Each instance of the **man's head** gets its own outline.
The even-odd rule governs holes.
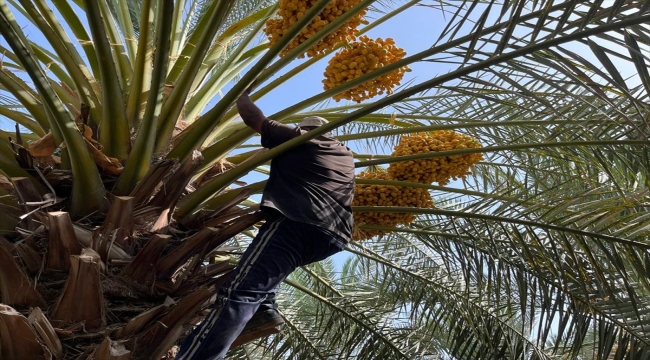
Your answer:
[[[325,119],[321,117],[315,116],[308,116],[310,117],[305,117],[299,124],[298,126],[302,128],[307,128],[310,130],[328,123],[329,122]]]

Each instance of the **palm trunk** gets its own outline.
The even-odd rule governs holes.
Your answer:
[[[13,217],[31,212],[8,237],[0,239],[0,359],[88,359],[103,360],[160,359],[178,342],[190,327],[200,321],[210,298],[227,277],[234,264],[224,256],[215,257],[215,251],[229,239],[261,221],[262,217],[257,208],[236,208],[233,202],[206,214],[198,214],[191,225],[179,225],[172,217],[175,204],[192,190],[189,182],[200,163],[200,157],[194,157],[183,164],[167,161],[154,165],[130,197],[114,197],[107,215],[93,214],[74,221],[66,211],[65,202],[55,203],[41,210],[35,204],[44,201],[30,178],[12,178]],[[225,213],[233,214],[228,217],[216,217]],[[107,174],[105,181],[113,181]],[[162,222],[164,226],[151,226]]]

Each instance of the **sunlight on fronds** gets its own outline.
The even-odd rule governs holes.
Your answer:
[[[341,257],[297,269],[280,289],[280,311],[287,322],[280,333],[232,350],[229,359],[555,359],[559,358],[646,359],[650,351],[650,254],[649,176],[650,12],[650,1],[561,0],[360,2],[354,13],[342,14],[283,58],[284,45],[269,47],[261,31],[267,19],[276,16],[276,2],[235,0],[53,1],[0,0],[0,28],[3,37],[0,87],[0,141],[0,208],[16,226],[0,226],[3,244],[10,244],[17,268],[47,288],[50,306],[62,282],[41,274],[52,212],[75,210],[73,234],[87,246],[113,235],[106,206],[120,204],[132,212],[137,229],[99,254],[109,271],[121,272],[145,248],[168,268],[151,270],[109,304],[109,325],[120,329],[141,310],[168,309],[165,296],[180,301],[199,287],[219,284],[259,228],[259,197],[267,175],[264,170],[271,158],[329,130],[354,151],[358,169],[405,161],[423,161],[461,154],[478,160],[465,177],[448,183],[412,183],[418,178],[358,179],[358,185],[374,189],[409,186],[433,198],[433,207],[365,206],[354,210],[384,216],[395,212],[408,214],[409,223],[359,224],[358,229],[385,235],[353,243]],[[420,46],[400,59],[311,96],[304,93],[269,117],[291,125],[312,114],[326,118],[329,124],[268,151],[260,151],[260,138],[240,121],[232,103],[256,79],[252,98],[281,98],[290,81],[324,71],[327,58],[347,45],[341,43],[310,61],[294,60],[339,25],[366,11],[369,23],[359,29],[358,36],[380,24],[392,27],[395,15],[417,10],[439,25],[432,33],[411,29]],[[477,139],[482,147],[391,153],[403,135],[436,131],[462,134]],[[426,71],[406,73],[404,83],[389,94],[354,103],[336,103],[333,98],[407,66]],[[226,236],[213,248],[181,253],[187,242]],[[109,156],[127,169],[112,175],[97,167],[97,159]],[[98,345],[74,334],[83,345],[67,346],[66,359]],[[312,19],[303,18],[278,41],[289,44]],[[52,141],[45,156],[35,156],[32,140]],[[123,310],[124,296],[142,308]],[[28,197],[22,197],[26,180],[35,187]],[[173,281],[163,275],[177,272]]]

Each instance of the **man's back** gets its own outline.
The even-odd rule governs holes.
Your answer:
[[[354,184],[354,164],[352,154],[348,148],[333,137],[327,136],[320,136],[290,150],[274,159],[271,165],[271,173],[263,195],[262,206],[267,209],[275,209],[291,220],[312,224],[333,232],[347,241],[350,237],[352,230],[352,221],[351,206]],[[268,119],[262,126],[262,146],[272,148],[307,131],[303,129],[290,127]]]

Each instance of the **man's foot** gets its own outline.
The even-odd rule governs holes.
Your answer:
[[[245,334],[240,334],[236,340],[231,344],[230,349],[233,349],[239,346],[255,340],[264,337],[265,337],[282,332],[278,328],[274,327],[269,328],[261,329],[249,332]]]
[[[281,332],[276,327],[283,324],[284,321],[279,313],[276,310],[270,309],[255,313],[255,314],[249,321],[238,337],[231,346],[232,349],[240,345],[254,340],[258,338]]]

